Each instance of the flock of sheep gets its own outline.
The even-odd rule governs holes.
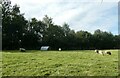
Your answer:
[[[100,54],[104,56],[106,54],[111,55],[111,52],[109,51],[104,51],[100,50],[96,50],[94,51],[98,54]]]
[[[109,51],[95,50],[95,53],[100,54],[104,56],[105,54],[110,55],[111,55],[111,52]],[[22,52],[23,52],[27,51],[23,48],[18,49]],[[61,51],[61,48],[59,48],[59,51]]]

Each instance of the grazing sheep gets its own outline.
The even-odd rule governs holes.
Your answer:
[[[111,55],[111,52],[109,51],[108,50],[107,54]]]
[[[111,52],[109,51],[105,51],[105,54],[111,55]]]
[[[94,51],[97,53],[100,51],[96,50]]]
[[[108,51],[104,51],[105,55],[107,52]]]
[[[104,52],[100,50],[98,53],[103,55],[104,57]]]
[[[25,49],[23,48],[18,49],[22,52],[25,52]]]
[[[104,52],[100,50],[99,52],[99,50],[95,50],[96,53],[99,54],[105,55],[104,54]]]

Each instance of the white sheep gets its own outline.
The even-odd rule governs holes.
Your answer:
[[[22,52],[25,52],[25,49],[23,48],[18,49]]]
[[[104,52],[100,50],[99,52],[98,50],[98,53],[104,55]]]
[[[97,53],[100,51],[96,50],[94,51]]]
[[[99,52],[99,50],[95,50],[96,53],[104,55],[104,52],[100,50]]]

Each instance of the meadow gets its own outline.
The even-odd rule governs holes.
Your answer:
[[[118,50],[110,50],[112,53],[112,55],[103,55],[97,54],[93,51],[95,50],[87,50],[63,51],[44,51],[32,50],[28,50],[25,52],[20,52],[16,50],[17,51],[11,51],[7,50],[9,51],[3,51],[2,54],[2,76],[118,76]]]

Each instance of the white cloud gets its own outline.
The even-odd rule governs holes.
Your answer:
[[[112,4],[108,3],[107,3],[102,6],[104,7],[100,7],[96,5],[93,5],[90,9],[86,10],[88,11],[84,13],[84,12],[79,16],[80,18],[76,20],[71,20],[75,22],[71,22],[73,23],[71,28],[75,30],[86,30],[92,32],[97,29],[98,29],[98,28],[102,30],[109,31],[111,30],[111,28],[115,27],[116,30],[113,31],[118,31],[117,26],[116,22],[117,24],[117,16],[118,18],[117,12],[117,5],[110,3]],[[116,10],[111,9],[114,7],[115,7],[116,5]],[[116,11],[114,14],[111,14],[112,11]],[[81,16],[84,15],[83,17]],[[114,15],[115,14],[117,15]]]

